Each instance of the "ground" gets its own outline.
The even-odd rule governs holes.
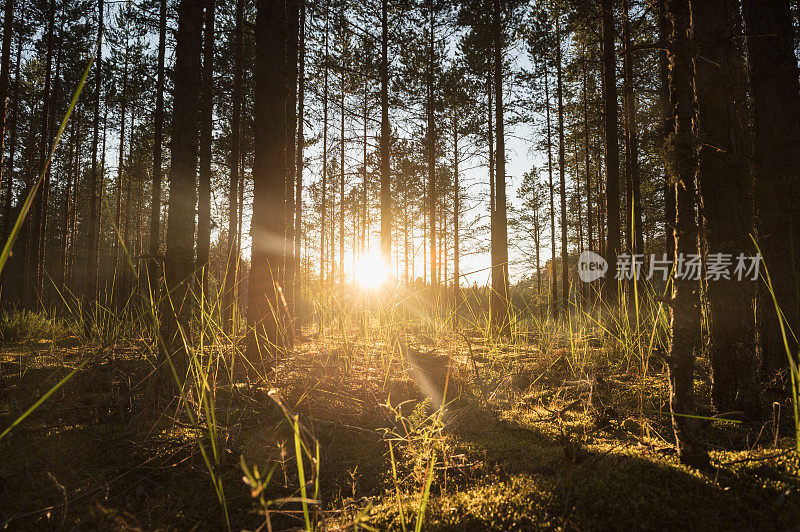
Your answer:
[[[655,349],[640,361],[614,346],[601,335],[583,331],[568,337],[540,329],[505,341],[489,341],[479,329],[453,335],[444,328],[409,328],[389,334],[356,328],[345,333],[333,330],[322,336],[309,329],[298,337],[294,356],[281,361],[269,384],[229,384],[223,364],[231,355],[231,345],[206,347],[198,386],[186,390],[185,402],[167,398],[154,376],[152,347],[147,339],[119,340],[106,346],[86,345],[68,332],[43,338],[18,338],[4,341],[0,380],[0,431],[7,427],[73,369],[88,362],[0,441],[0,519],[8,529],[270,529],[304,528],[306,521],[318,529],[413,529],[421,519],[426,530],[637,529],[791,529],[800,525],[799,462],[793,449],[791,413],[785,401],[778,400],[779,421],[762,424],[720,420],[705,421],[714,469],[703,473],[680,465],[673,451],[664,365]],[[707,397],[709,382],[703,364],[696,384],[699,397]],[[701,404],[705,416],[713,414],[709,405]]]

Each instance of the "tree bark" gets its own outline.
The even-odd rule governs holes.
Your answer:
[[[750,85],[752,97],[755,192],[759,246],[772,280],[774,295],[788,325],[795,333],[800,329],[800,230],[800,177],[797,172],[800,162],[800,94],[796,58],[792,47],[791,22],[788,0],[744,0],[742,4],[750,71]],[[763,355],[763,377],[769,381],[777,370],[789,366],[777,315],[769,293],[762,291],[758,317]],[[791,334],[786,335],[791,354],[798,353],[798,344]]]
[[[300,0],[299,43],[299,62],[298,85],[296,166],[295,191],[294,252],[297,270],[301,265],[301,250],[303,230],[302,221],[303,204],[302,200],[304,159],[304,148],[305,140],[304,136],[305,74],[306,48],[306,0]],[[296,279],[294,291],[296,295],[299,291],[299,280],[296,273]]]
[[[566,173],[564,127],[563,84],[562,80],[560,14],[559,12],[556,17],[556,58],[557,80],[558,122],[559,150],[559,167],[560,199],[561,219],[560,217],[561,235],[562,279],[562,310],[566,315],[569,311],[569,298],[570,294],[568,260],[568,233],[566,186]]]
[[[737,110],[738,100],[746,97],[744,87],[737,85],[738,62],[742,59],[736,48],[737,39],[731,17],[738,12],[738,3],[731,0],[706,0],[692,3],[692,20],[698,57],[695,61],[696,87],[699,111],[699,183],[702,194],[706,226],[705,236],[710,254],[726,254],[734,258],[740,253],[752,254],[753,250],[749,235],[752,230],[752,181],[746,158],[745,140]],[[712,398],[718,411],[744,411],[754,420],[759,416],[758,360],[756,356],[752,304],[755,286],[750,280],[738,280],[734,278],[707,279],[709,300],[712,314],[709,351],[713,374]]]
[[[344,221],[345,217],[345,182],[346,178],[345,151],[346,144],[345,133],[345,91],[346,79],[344,70],[342,70],[341,75],[340,114],[340,149],[339,212],[339,263],[338,267],[339,285],[339,294],[342,299],[344,295],[344,259],[345,237]]]
[[[181,0],[178,9],[178,25],[174,72],[174,92],[181,97],[175,98],[173,109],[171,145],[171,166],[169,176],[169,197],[166,242],[165,265],[166,288],[168,296],[164,298],[160,315],[165,350],[181,377],[188,360],[183,346],[179,327],[189,337],[189,321],[192,304],[191,297],[191,286],[194,276],[194,243],[198,150],[199,94],[201,59],[201,37],[203,0]]]
[[[585,176],[587,192],[587,245],[588,249],[594,251],[595,249],[593,237],[592,196],[591,170],[590,161],[590,130],[588,116],[588,94],[587,96],[588,61],[584,58],[583,67],[583,81],[582,85],[583,113],[585,160]]]
[[[434,13],[430,8],[429,19],[429,39],[426,106],[426,133],[428,196],[428,220],[430,236],[429,242],[430,250],[430,273],[431,285],[435,295],[436,287],[438,283],[437,268],[438,263],[436,237],[437,232],[436,223],[437,186],[436,181],[436,137],[434,107],[434,64],[435,60],[434,37]]]
[[[606,207],[607,225],[607,235],[605,244],[609,273],[603,285],[603,295],[608,308],[614,308],[618,302],[617,286],[612,277],[616,267],[617,259],[620,249],[619,177],[618,119],[617,102],[616,69],[614,38],[613,0],[602,0],[601,5],[602,9],[603,79],[603,94],[605,126]]]
[[[695,209],[697,158],[697,143],[693,129],[695,117],[694,79],[690,19],[689,0],[667,0],[667,9],[672,26],[670,36],[670,68],[669,72],[670,104],[672,109],[668,169],[674,187],[677,207],[675,223],[677,253],[685,258],[698,252],[697,233],[697,214]],[[708,463],[706,445],[703,440],[699,420],[690,416],[696,415],[693,389],[694,381],[695,360],[700,344],[699,282],[677,272],[675,280],[674,310],[671,324],[672,344],[668,366],[672,420],[679,456],[682,462],[697,467],[706,467]]]
[[[285,107],[286,143],[285,166],[286,172],[284,185],[285,207],[284,215],[285,219],[286,235],[284,242],[284,291],[288,312],[287,326],[294,330],[292,324],[288,323],[288,319],[293,319],[295,304],[296,271],[299,257],[295,252],[295,220],[296,202],[295,193],[296,165],[297,98],[298,60],[299,0],[290,0],[285,3],[286,17],[286,23],[288,35],[286,64],[287,88],[288,93]]]
[[[643,254],[642,216],[641,209],[641,191],[638,156],[638,133],[636,113],[636,104],[634,82],[633,54],[631,49],[629,0],[623,0],[622,8],[623,12],[623,43],[625,51],[623,58],[625,121],[625,164],[626,186],[626,218],[627,252],[631,254]],[[628,285],[629,299],[629,308],[632,314],[636,312],[636,297],[641,291],[636,289],[637,279],[632,279]]]
[[[237,279],[240,262],[240,253],[238,248],[239,192],[241,148],[241,119],[242,107],[244,7],[244,0],[237,0],[235,11],[234,62],[234,73],[232,93],[231,144],[231,150],[229,158],[230,176],[229,180],[228,239],[228,247],[226,255],[227,264],[224,287],[224,330],[229,334],[235,331],[236,311],[238,304],[236,300],[237,286]]]
[[[159,0],[159,36],[157,57],[156,104],[154,119],[152,191],[150,221],[150,235],[149,250],[152,257],[157,257],[160,252],[162,181],[162,163],[164,106],[165,65],[167,4],[166,0]],[[148,267],[149,290],[154,302],[159,299],[160,292],[159,288],[162,264],[154,258]]]
[[[123,66],[123,76],[121,82],[120,121],[120,131],[116,188],[115,195],[114,242],[112,268],[112,272],[116,305],[122,307],[126,299],[122,289],[123,283],[122,281],[127,271],[125,260],[120,255],[120,240],[118,236],[122,230],[122,213],[123,203],[122,199],[124,184],[126,127],[127,99],[128,72],[129,66],[129,41],[126,33]],[[130,12],[126,12],[125,17],[129,20]]]
[[[380,155],[380,187],[381,209],[381,253],[384,263],[388,266],[391,262],[391,193],[390,158],[389,147],[391,131],[389,117],[388,86],[389,82],[388,47],[388,0],[381,0],[381,46],[380,79],[381,128],[379,149]]]
[[[454,195],[453,202],[453,211],[454,239],[453,248],[454,252],[453,257],[453,293],[454,303],[453,326],[457,331],[459,318],[459,308],[461,295],[460,284],[460,237],[459,233],[460,225],[460,194],[459,171],[459,136],[458,121],[456,117],[453,120],[453,149],[454,155],[453,172],[454,180],[453,191]]]
[[[94,107],[93,112],[91,166],[89,177],[89,214],[86,244],[86,259],[85,268],[86,282],[84,294],[86,298],[93,299],[97,297],[98,264],[100,196],[98,184],[99,170],[98,157],[100,110],[100,95],[102,84],[102,51],[101,47],[103,32],[103,0],[98,0],[98,16],[97,53],[95,68]],[[85,312],[90,316],[88,305],[84,305]],[[90,323],[87,318],[86,323]]]
[[[550,113],[549,84],[549,68],[546,60],[544,64],[545,72],[545,105],[546,127],[546,136],[548,168],[549,188],[550,218],[551,240],[551,270],[550,283],[552,303],[553,306],[552,311],[554,318],[558,316],[558,284],[556,278],[556,271],[555,216],[554,189],[553,174],[552,147],[552,137]]]
[[[493,46],[494,70],[493,75],[495,98],[496,131],[495,176],[495,218],[497,229],[494,235],[495,239],[492,244],[495,249],[495,263],[492,268],[492,288],[490,302],[490,322],[493,329],[501,335],[510,335],[509,322],[509,291],[506,192],[504,125],[503,92],[503,51],[504,43],[502,25],[502,13],[501,0],[494,0],[493,27],[494,39]]]
[[[3,179],[9,180],[9,175],[7,171],[4,175],[3,155],[4,156],[7,108],[8,95],[10,82],[10,68],[11,44],[14,26],[13,22],[14,10],[14,0],[5,0],[3,31],[2,50],[0,57],[0,190],[2,189]],[[6,212],[6,215],[3,219],[4,234],[6,233],[10,223]],[[11,187],[7,187],[8,191],[7,194],[11,192]]]
[[[15,76],[13,92],[13,109],[9,147],[8,168],[6,182],[6,191],[3,210],[3,219],[10,221],[3,226],[3,242],[7,241],[12,226],[10,222],[11,216],[11,203],[13,192],[13,183],[15,176],[15,157],[17,145],[20,104],[20,72],[22,60],[23,32],[26,3],[23,1],[17,35],[17,46],[15,64]],[[0,276],[0,282],[3,293],[7,294],[6,298],[19,303],[24,289],[19,283],[9,284],[5,282],[5,276]],[[20,235],[21,244],[21,257],[25,258],[25,245],[27,238],[25,233],[27,225],[23,225]]]
[[[329,14],[327,5],[326,3],[325,14],[324,59],[323,72],[323,130],[322,163],[321,204],[320,247],[320,289],[324,292],[326,273],[325,259],[326,253],[326,215],[327,205],[328,141],[328,96],[329,88],[328,83],[329,43]]]
[[[251,364],[267,368],[276,363],[283,348],[283,340],[279,326],[279,316],[283,309],[279,279],[279,270],[282,259],[282,241],[285,233],[283,212],[286,140],[285,113],[288,90],[285,70],[287,35],[283,2],[278,0],[257,0],[255,82],[255,124],[253,182],[253,213],[251,227],[252,244],[247,317],[248,326],[246,356]]]
[[[47,191],[49,170],[37,192],[33,204],[33,210],[29,233],[27,262],[24,266],[25,286],[26,290],[25,299],[28,309],[36,306],[41,295],[43,272],[43,247],[45,238],[47,209]],[[45,64],[45,82],[42,101],[41,139],[39,149],[39,168],[44,169],[46,164],[50,146],[50,122],[52,70],[52,60],[54,44],[55,2],[50,0],[48,4],[47,46]]]
[[[208,265],[210,251],[211,209],[210,199],[211,191],[211,172],[213,131],[214,51],[214,22],[215,0],[204,0],[205,13],[203,37],[202,68],[202,84],[200,100],[200,144],[199,148],[198,201],[197,254],[195,272],[199,282],[198,303],[204,303],[209,296]]]

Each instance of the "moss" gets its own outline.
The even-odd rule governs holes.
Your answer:
[[[595,345],[588,362],[573,356],[567,337],[552,338],[548,346],[475,340],[476,365],[483,385],[492,397],[492,408],[485,407],[463,338],[425,338],[425,355],[416,357],[434,386],[442,386],[447,369],[459,400],[449,405],[443,427],[431,422],[432,407],[406,358],[388,355],[383,341],[305,342],[270,383],[321,444],[321,509],[314,515],[330,529],[347,528],[368,507],[360,522],[377,529],[401,529],[396,489],[408,524],[413,528],[431,449],[436,449],[437,459],[425,521],[425,530],[639,529],[789,529],[800,523],[800,462],[795,454],[756,446],[753,426],[715,423],[707,432],[719,473],[709,476],[682,466],[670,452],[671,429],[666,411],[666,378],[654,367],[644,376],[620,371],[622,363]],[[0,510],[18,527],[102,529],[128,527],[175,529],[220,527],[223,515],[198,448],[209,436],[189,427],[186,419],[148,399],[145,382],[153,367],[138,353],[126,346],[90,363],[0,444]],[[264,388],[237,388],[221,383],[215,391],[223,484],[233,527],[256,529],[266,520],[242,479],[239,456],[262,471],[275,470],[267,492],[269,500],[297,496],[298,484],[291,426]],[[91,351],[49,345],[29,353],[9,352],[1,355],[11,368],[0,376],[0,414],[4,427]],[[274,530],[301,526],[296,501],[271,506]],[[391,436],[399,482],[394,482],[388,444]],[[19,359],[31,359],[20,372]],[[699,391],[708,385],[698,380]]]

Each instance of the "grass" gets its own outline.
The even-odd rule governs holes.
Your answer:
[[[443,530],[559,528],[603,529],[614,528],[789,528],[800,521],[797,454],[786,448],[795,431],[789,414],[776,427],[709,421],[708,435],[718,473],[709,477],[678,464],[673,451],[664,366],[659,354],[664,342],[663,317],[657,302],[643,297],[638,325],[622,316],[614,327],[601,327],[596,311],[572,312],[558,321],[527,316],[517,321],[513,337],[498,340],[487,334],[480,313],[464,309],[461,334],[450,331],[448,313],[427,314],[422,294],[400,292],[391,306],[372,302],[366,309],[330,298],[324,334],[311,325],[302,327],[292,357],[284,357],[270,379],[242,386],[229,378],[233,339],[221,332],[214,304],[197,317],[183,396],[165,404],[152,400],[153,343],[121,335],[96,334],[89,346],[47,342],[3,343],[0,407],[0,425],[7,426],[50,389],[48,400],[0,440],[0,477],[20,487],[6,490],[0,508],[3,523],[15,527],[257,528]],[[710,386],[707,361],[701,361],[696,390],[704,399]],[[115,339],[108,349],[90,357],[104,341],[110,335]],[[699,414],[711,419],[713,412],[706,399]],[[64,330],[83,330],[65,318]],[[130,309],[128,321],[142,320]],[[349,309],[338,321],[337,309]]]

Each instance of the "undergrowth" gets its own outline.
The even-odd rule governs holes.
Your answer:
[[[89,314],[75,302],[67,315],[7,313],[9,322],[29,323],[18,334],[32,340],[46,323],[82,340],[75,345],[56,342],[2,343],[2,424],[9,425],[38,397],[75,368],[79,369],[0,441],[2,479],[22,478],[22,489],[6,492],[0,510],[6,526],[179,527],[344,529],[449,530],[557,528],[661,528],[668,522],[679,528],[788,528],[800,521],[796,456],[789,446],[794,432],[790,401],[778,402],[774,418],[761,425],[718,418],[707,399],[710,380],[705,359],[700,361],[697,385],[717,473],[711,476],[681,466],[674,455],[664,357],[668,344],[666,312],[656,297],[642,297],[638,318],[627,313],[610,314],[588,301],[555,319],[518,312],[509,337],[494,336],[478,306],[464,304],[459,310],[459,331],[453,331],[454,309],[440,300],[437,313],[428,313],[430,294],[399,290],[389,301],[369,300],[369,294],[320,297],[317,321],[298,328],[293,349],[280,357],[276,368],[245,382],[233,378],[232,363],[241,364],[243,338],[222,327],[216,294],[201,295],[186,348],[190,361],[178,395],[153,392],[159,371],[154,306],[132,300],[122,313],[99,305]]]

